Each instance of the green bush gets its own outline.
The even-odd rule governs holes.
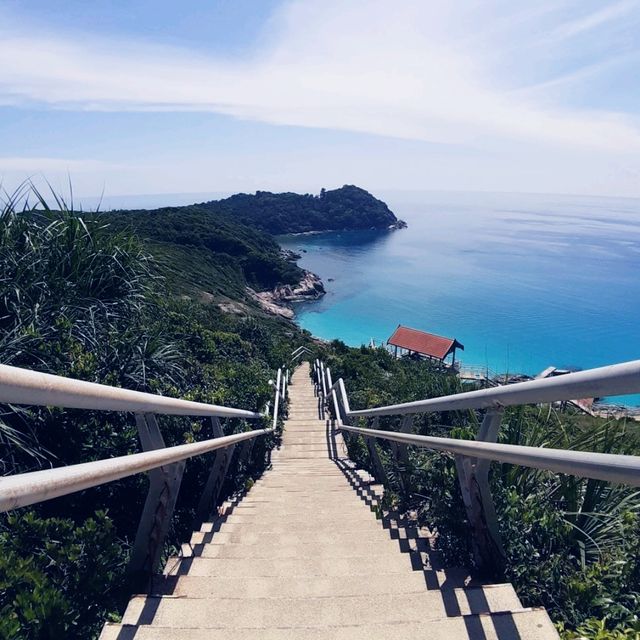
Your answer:
[[[116,232],[107,217],[86,216],[70,210],[59,200],[54,211],[38,195],[36,207],[19,210],[10,202],[0,214],[0,362],[85,380],[200,401],[261,411],[274,393],[266,382],[303,337],[292,325],[274,320],[225,315],[218,307],[181,298],[166,279],[167,265],[152,258],[148,248],[122,230]],[[107,617],[121,612],[129,594],[125,569],[149,483],[143,474],[39,504],[30,509],[0,515],[0,638],[94,638]],[[0,458],[5,475],[117,456],[140,451],[135,423],[131,414],[2,405],[0,409]],[[190,536],[200,495],[213,458],[213,453],[188,460],[165,550],[165,555]],[[259,439],[244,465],[235,456],[224,491],[240,490],[265,468],[268,450],[277,442],[277,435]],[[161,415],[158,421],[167,446],[211,437],[210,424],[204,419]],[[222,425],[226,434],[254,427],[241,420],[228,420]]]
[[[512,582],[525,606],[545,606],[567,637],[611,638],[636,637],[640,607],[640,493],[633,488],[510,465],[493,463],[490,480],[507,559],[506,579]],[[474,566],[469,534],[453,456],[409,447],[408,464],[401,468],[396,462],[389,444],[379,440],[377,446],[385,468],[386,502],[417,513],[419,520],[437,533],[437,544],[449,565]],[[334,379],[344,377],[353,410],[444,395],[460,390],[460,381],[425,362],[393,358],[383,350],[350,349],[336,342],[331,349],[320,353],[331,367]],[[498,441],[511,444],[636,455],[640,452],[640,424],[631,422],[596,419],[565,411],[527,406],[506,409]],[[475,437],[480,417],[469,411],[416,416],[413,425],[414,433],[467,439]],[[360,437],[347,436],[349,454],[358,464],[374,472],[366,447]],[[398,430],[398,418],[381,418],[379,428]]]
[[[55,518],[41,519],[32,510],[9,516],[0,524],[0,637],[4,640],[31,638],[39,640],[84,639],[98,633],[108,614],[123,603],[122,569],[127,556],[121,544],[117,541],[113,524],[104,512],[98,512],[78,526],[70,519]]]

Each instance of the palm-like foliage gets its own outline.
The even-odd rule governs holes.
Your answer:
[[[502,465],[496,472],[502,476],[502,482],[516,488],[521,495],[533,494],[543,488],[548,499],[555,505],[570,528],[575,553],[584,569],[588,562],[599,561],[614,549],[622,547],[628,534],[629,519],[640,513],[640,492],[624,485],[613,485],[597,480],[556,474],[509,465]],[[625,454],[636,454],[639,449],[640,427],[634,422],[602,420],[559,412],[552,408],[523,407],[511,411],[505,418],[501,441],[505,443],[570,450]]]
[[[151,260],[132,237],[110,232],[97,215],[77,213],[60,197],[53,194],[54,209],[32,185],[27,185],[7,198],[0,212],[0,359],[3,363],[105,383],[143,389],[148,388],[150,379],[161,379],[167,386],[183,381],[180,352],[160,337],[162,326],[155,310],[153,288],[157,280]],[[37,437],[38,428],[50,420],[47,410],[24,411],[8,407],[0,421],[0,444],[5,471],[16,469],[17,457],[25,453],[36,466],[54,453],[45,444],[47,437]]]
[[[490,478],[502,535],[508,557],[508,579],[514,583],[525,606],[544,604],[556,620],[571,626],[590,618],[605,619],[604,627],[633,628],[640,605],[640,492],[629,487],[506,464],[493,463]],[[421,520],[438,533],[438,546],[452,565],[472,563],[468,529],[453,456],[410,447],[408,459],[399,464],[390,445],[379,443],[378,449],[385,468],[385,485],[392,496],[389,501],[416,512]],[[502,443],[551,448],[637,455],[640,451],[640,426],[637,422],[596,419],[553,406],[525,406],[506,409],[499,436]],[[360,408],[437,396],[456,391],[457,381],[415,363],[398,361],[389,363],[382,353],[366,359],[363,354],[345,352],[332,368],[334,374],[345,375],[353,404]],[[417,416],[413,423],[414,433],[474,439],[482,415],[463,412]],[[374,470],[364,443],[359,438],[349,437],[349,454],[370,471]],[[399,420],[389,417],[380,420],[380,428],[399,429]]]

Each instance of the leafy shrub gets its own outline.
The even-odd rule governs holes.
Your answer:
[[[7,517],[0,527],[0,636],[5,640],[31,638],[39,640],[84,639],[98,632],[108,614],[122,604],[122,570],[127,555],[117,540],[113,525],[105,512],[98,512],[78,526],[70,519],[52,518],[44,519],[37,517],[31,510]]]
[[[525,606],[545,606],[567,637],[611,638],[636,637],[640,604],[640,493],[633,488],[511,465],[494,463],[491,468],[490,481],[507,558],[506,579],[512,582]],[[415,511],[420,521],[437,532],[438,545],[449,565],[473,565],[468,525],[452,456],[410,446],[407,465],[397,465],[389,444],[379,440],[377,445],[385,470],[386,498],[403,509]],[[331,350],[318,353],[330,364],[334,379],[344,376],[352,408],[361,409],[443,395],[460,390],[460,381],[425,362],[394,359],[383,350],[350,349],[336,342]],[[498,441],[511,444],[636,455],[640,452],[640,425],[634,422],[608,421],[542,407],[522,406],[505,410]],[[480,417],[469,411],[415,416],[412,429],[415,433],[467,439],[475,437]],[[350,455],[358,464],[375,473],[362,438],[346,436]],[[381,418],[379,428],[398,430],[398,418]]]
[[[3,363],[96,382],[218,404],[261,410],[273,393],[267,382],[302,336],[288,323],[224,315],[217,307],[181,299],[163,278],[168,266],[152,259],[145,246],[122,231],[116,232],[107,217],[78,215],[59,200],[55,211],[37,194],[36,206],[19,211],[11,200],[0,214],[0,358]],[[140,475],[38,504],[29,510],[0,515],[0,638],[88,638],[96,636],[107,615],[117,615],[129,596],[125,568],[147,490],[147,476]],[[128,414],[41,407],[0,406],[0,458],[4,475],[134,453],[140,450],[134,419]],[[189,536],[213,455],[205,455],[188,461],[165,549],[167,553]],[[224,489],[229,492],[242,488],[264,469],[277,435],[257,441],[249,458],[241,464],[236,454]],[[212,437],[208,420],[163,415],[158,420],[167,446]],[[222,425],[227,434],[253,427],[240,420],[228,420]]]

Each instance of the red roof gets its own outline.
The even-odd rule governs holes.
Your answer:
[[[444,359],[450,352],[456,348],[464,349],[464,346],[455,339],[439,336],[399,325],[392,336],[388,339],[387,343],[408,350],[440,359]]]

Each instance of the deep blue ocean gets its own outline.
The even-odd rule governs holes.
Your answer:
[[[383,198],[398,217],[408,221],[408,229],[391,232],[342,232],[279,238],[282,245],[301,253],[300,265],[322,276],[328,293],[319,301],[297,305],[298,324],[324,339],[338,338],[353,346],[387,339],[399,324],[458,339],[466,348],[458,355],[465,365],[477,365],[501,372],[537,374],[548,366],[580,369],[640,359],[640,200],[595,197],[473,193],[393,193],[376,195]],[[640,396],[628,397],[625,404],[640,404]]]

